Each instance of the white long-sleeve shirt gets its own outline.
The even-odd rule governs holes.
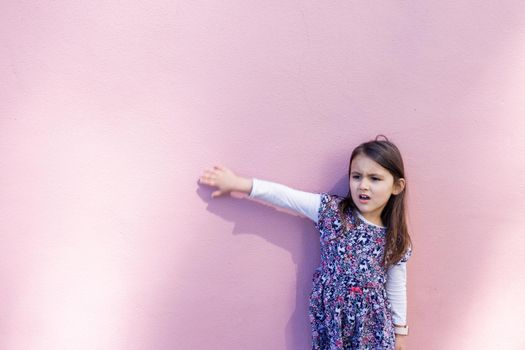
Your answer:
[[[313,193],[297,190],[281,184],[269,181],[253,178],[253,182],[252,189],[248,197],[250,199],[258,199],[285,209],[289,209],[318,223],[318,213],[321,202],[321,195],[318,193]],[[406,325],[406,262],[400,262],[388,267],[385,289],[392,308],[393,324]],[[357,212],[362,220],[374,226],[378,226],[368,221],[358,212]]]

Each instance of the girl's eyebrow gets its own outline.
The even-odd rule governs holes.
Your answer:
[[[372,176],[382,176],[381,174],[371,173],[371,174],[368,175]],[[361,174],[361,173],[356,171],[352,171],[351,174]]]

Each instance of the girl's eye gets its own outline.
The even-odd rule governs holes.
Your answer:
[[[376,177],[372,177],[373,180],[376,181],[381,181],[381,179]],[[352,176],[353,179],[357,179],[361,176],[357,175]]]

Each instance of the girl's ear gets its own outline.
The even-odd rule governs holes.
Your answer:
[[[405,186],[406,183],[404,178],[399,178],[401,179],[398,179],[397,183],[394,184],[394,188],[393,193],[394,195],[398,195],[399,194],[404,190]]]

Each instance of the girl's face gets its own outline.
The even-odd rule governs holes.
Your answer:
[[[404,189],[405,183],[405,179],[399,179],[396,185],[392,175],[389,171],[367,156],[361,155],[356,155],[352,161],[351,166],[349,185],[353,201],[362,215],[369,221],[377,225],[384,226],[381,220],[381,213],[392,194],[397,195]],[[360,195],[367,195],[369,199],[360,198]]]

